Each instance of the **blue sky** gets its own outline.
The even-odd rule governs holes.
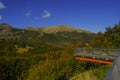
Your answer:
[[[62,25],[66,25],[71,26],[77,28],[88,30],[93,32],[97,32],[100,31],[104,32],[106,27],[115,25],[116,24],[120,21],[120,0],[0,0],[0,23],[7,23],[15,27],[22,28],[29,27],[27,26],[40,27],[49,26]]]

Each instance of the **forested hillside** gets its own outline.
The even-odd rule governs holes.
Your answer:
[[[120,46],[120,23],[118,24],[117,24],[112,27],[113,26],[106,27],[106,31],[104,33],[102,32],[98,32],[96,36],[93,38],[91,42],[90,42],[88,47],[101,48],[111,48],[109,49],[119,48]],[[71,78],[71,80],[77,80],[75,79],[82,80],[104,80],[104,78],[109,69],[110,65],[105,65],[107,66],[103,66],[99,68],[90,70],[87,71],[79,74]]]
[[[107,27],[105,32],[104,33],[100,32],[97,33],[97,34],[91,42],[91,45],[95,47],[118,47],[116,48],[120,47],[120,24],[116,24],[115,26],[111,27]]]
[[[54,27],[50,28],[34,28],[20,29],[16,28],[4,23],[5,24],[0,24],[0,80],[68,80],[72,79],[72,77],[85,72],[89,70],[94,70],[94,73],[91,73],[92,75],[97,77],[96,80],[100,78],[101,79],[103,79],[105,75],[108,70],[109,66],[106,67],[105,65],[97,63],[94,63],[82,61],[78,61],[74,59],[74,49],[77,47],[88,47],[87,42],[89,45],[89,47],[119,47],[120,39],[120,24],[118,24],[113,27],[107,27],[105,33],[99,32],[96,34],[93,33],[88,31],[76,29],[67,26],[67,27],[62,25],[61,27],[59,26]]]

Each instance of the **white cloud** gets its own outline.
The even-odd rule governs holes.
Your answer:
[[[51,16],[51,14],[48,10],[44,10],[42,17],[42,18],[46,18]]]
[[[28,12],[24,15],[29,16],[32,14],[29,12]]]
[[[0,14],[0,20],[3,19],[3,18]]]
[[[39,20],[39,17],[34,17],[35,20]]]
[[[0,3],[0,9],[2,9],[6,8],[4,4],[1,2]]]

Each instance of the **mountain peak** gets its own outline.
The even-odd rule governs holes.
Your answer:
[[[63,25],[59,25],[57,26],[53,26],[43,27],[37,28],[31,27],[27,27],[26,30],[39,31],[50,34],[50,33],[63,32],[75,32],[82,33],[82,32],[90,34],[91,33],[93,32],[91,32],[86,30],[78,29],[80,28],[76,28],[69,26]]]
[[[69,26],[61,25],[57,25],[59,26],[54,26],[46,27],[42,27],[41,30],[46,33],[50,33],[61,32],[80,32],[91,33],[93,33],[85,30],[79,29]]]
[[[5,23],[1,23],[0,25],[0,29],[4,29],[9,30],[13,28],[9,25],[10,24]]]

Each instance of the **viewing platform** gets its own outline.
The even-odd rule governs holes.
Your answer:
[[[112,48],[76,48],[74,52],[75,54],[74,53],[75,59],[80,60],[88,61],[93,62],[95,62],[107,64],[112,64],[112,63],[116,57],[117,57],[119,52],[120,52],[120,49]]]

